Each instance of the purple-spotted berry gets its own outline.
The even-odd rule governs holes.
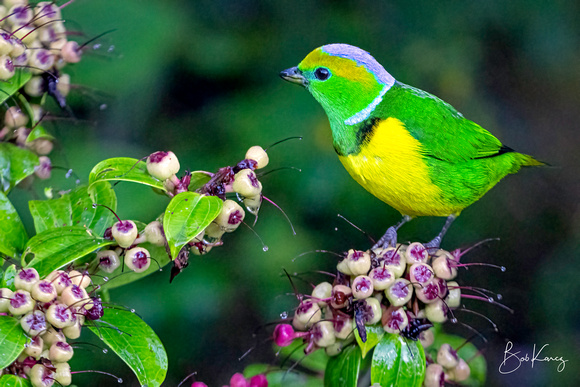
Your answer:
[[[178,159],[174,153],[170,151],[159,151],[151,154],[147,159],[147,170],[150,175],[160,180],[165,180],[176,174],[180,170],[180,165]]]
[[[237,229],[244,219],[245,213],[242,207],[236,202],[228,199],[224,201],[222,209],[220,213],[214,221],[224,232],[232,232]]]
[[[144,248],[139,247],[135,247],[125,252],[124,262],[127,267],[131,270],[135,271],[136,273],[140,273],[145,271],[149,268],[151,261],[150,255],[148,251]]]
[[[113,237],[119,246],[123,248],[127,248],[131,246],[135,241],[138,235],[138,231],[136,226],[134,222],[129,220],[125,220],[116,222],[112,227],[111,232]]]
[[[118,254],[113,250],[102,250],[97,253],[97,257],[98,265],[100,269],[107,273],[112,273],[119,267],[121,262]]]
[[[253,160],[257,162],[255,169],[259,169],[263,168],[268,165],[269,158],[266,152],[262,147],[258,146],[253,146],[246,151],[245,159]]]

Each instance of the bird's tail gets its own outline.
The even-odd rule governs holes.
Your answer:
[[[529,155],[518,153],[516,153],[517,169],[518,171],[520,167],[537,166],[549,166],[549,164],[545,162],[541,161],[540,161]]]
[[[549,166],[549,164],[545,162],[541,161],[538,160],[533,157],[528,155],[522,154],[523,158],[523,161],[522,166]]]

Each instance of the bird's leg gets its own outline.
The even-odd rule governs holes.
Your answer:
[[[442,229],[438,235],[432,240],[424,245],[427,249],[430,254],[434,252],[439,249],[442,239],[445,234],[446,233],[453,222],[457,217],[456,215],[449,215],[447,218],[445,223]]]
[[[404,215],[400,222],[399,222],[394,226],[389,227],[383,236],[379,240],[372,248],[373,249],[380,248],[395,247],[397,242],[397,231],[402,225],[406,223],[412,219],[412,216]]]

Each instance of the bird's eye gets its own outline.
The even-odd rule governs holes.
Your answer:
[[[330,77],[331,73],[330,72],[327,68],[321,67],[320,67],[315,70],[314,74],[317,79],[322,81],[326,80]]]

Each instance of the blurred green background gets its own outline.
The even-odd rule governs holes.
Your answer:
[[[279,80],[278,71],[296,65],[310,50],[327,43],[349,43],[367,50],[397,79],[435,94],[498,136],[506,145],[550,163],[551,167],[525,170],[503,181],[457,220],[442,244],[447,248],[464,247],[491,236],[502,238],[470,253],[465,261],[486,262],[507,266],[507,272],[479,266],[460,272],[459,282],[498,291],[515,313],[475,301],[465,304],[492,319],[501,331],[494,334],[485,320],[463,313],[457,318],[484,332],[489,341],[474,340],[489,362],[489,386],[572,386],[580,383],[577,371],[580,344],[578,296],[580,289],[580,214],[578,210],[580,158],[580,2],[572,1],[409,2],[405,1],[224,1],[78,0],[63,10],[69,30],[82,31],[81,42],[110,29],[116,30],[93,43],[81,63],[68,67],[75,87],[68,101],[77,119],[54,120],[48,127],[59,140],[53,164],[73,169],[83,182],[94,164],[108,157],[124,156],[140,158],[156,150],[172,150],[178,155],[183,169],[215,171],[219,167],[237,163],[252,144],[265,146],[290,136],[305,136],[270,149],[270,168],[291,167],[263,177],[264,194],[286,210],[296,229],[296,237],[280,212],[264,202],[255,230],[270,249],[264,253],[260,240],[245,226],[224,239],[225,244],[203,257],[192,257],[189,266],[170,286],[168,269],[111,293],[112,301],[135,308],[160,336],[168,351],[170,366],[166,386],[176,386],[186,375],[197,370],[199,379],[213,386],[226,384],[233,373],[256,361],[277,363],[267,338],[270,330],[257,328],[296,306],[291,284],[281,273],[332,269],[337,259],[331,254],[309,254],[292,261],[300,253],[322,248],[339,253],[349,248],[369,248],[368,238],[336,216],[340,213],[372,236],[378,237],[401,216],[357,185],[343,169],[333,151],[327,119],[321,108],[305,90]],[[148,222],[160,213],[169,200],[137,185],[119,184],[119,216]],[[99,369],[124,378],[126,386],[138,385],[128,368],[112,354],[78,350],[72,365],[74,370]],[[557,372],[558,363],[523,363],[517,371],[503,376],[498,371],[508,339],[522,355],[549,343],[541,354],[569,359],[563,372]],[[442,218],[423,218],[403,226],[400,239],[429,241],[444,223]],[[76,385],[115,385],[114,380],[90,374],[74,376]],[[310,292],[310,285],[326,278],[312,271],[294,282],[300,291]],[[24,209],[28,200],[43,191],[41,183],[31,192],[19,191],[11,196]],[[54,170],[53,188],[70,188],[74,182],[64,179],[64,171]],[[460,326],[445,327],[468,338],[472,334]],[[256,343],[254,351],[241,362],[237,359]],[[29,228],[33,222],[23,209]]]

